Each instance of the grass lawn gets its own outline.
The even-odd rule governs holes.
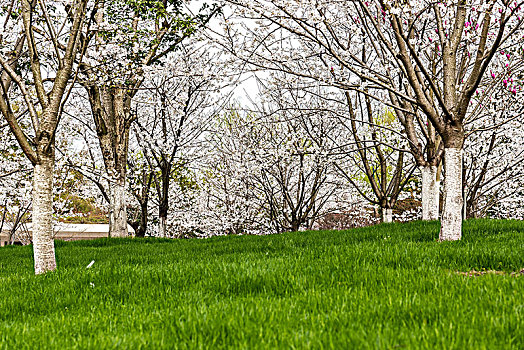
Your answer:
[[[437,243],[439,223],[388,224],[356,230],[289,233],[281,235],[220,237],[200,240],[111,239],[57,244],[58,271],[42,276],[33,276],[31,247],[5,247],[0,250],[0,349],[46,348],[136,349],[143,348],[205,348],[276,348],[395,349],[399,348],[474,349],[524,348],[524,275],[516,277],[509,274],[524,269],[524,222],[477,220],[465,222],[463,241]],[[484,269],[504,271],[507,273],[467,277],[456,272]],[[93,268],[85,269],[91,260],[95,260]]]

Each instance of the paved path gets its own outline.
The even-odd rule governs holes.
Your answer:
[[[109,224],[72,224],[60,223],[55,226],[55,239],[66,240],[82,240],[108,237]],[[15,242],[25,244],[29,243],[29,239],[31,236],[31,223],[26,224],[23,228],[28,230],[26,231],[18,230],[15,238]],[[0,234],[0,246],[3,246],[8,243],[8,237],[10,229],[10,225],[4,225],[3,231]],[[134,233],[132,227],[128,225],[128,231]]]

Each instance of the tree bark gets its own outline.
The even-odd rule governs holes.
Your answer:
[[[164,216],[160,216],[159,219],[159,237],[163,237],[163,238],[167,237],[167,218]]]
[[[166,160],[165,156],[163,154],[161,160],[158,164],[161,170],[161,184],[159,184],[157,180],[156,182],[158,190],[159,204],[159,233],[158,231],[160,237],[167,237],[167,219],[169,208],[169,197],[170,177],[172,166],[171,162]]]
[[[382,222],[385,223],[392,223],[393,221],[393,210],[390,208],[382,208]]]
[[[441,229],[439,238],[441,241],[452,240],[460,240],[462,235],[462,210],[463,206],[462,187],[462,162],[463,154],[461,149],[457,148],[445,148],[444,153],[444,168],[445,172],[444,183],[444,206],[441,221]]]
[[[440,181],[437,181],[437,173],[438,167],[434,165],[430,165],[426,166],[420,167],[422,175],[422,220],[438,220],[439,214],[439,195]]]
[[[146,202],[141,204],[141,214],[140,223],[138,228],[136,231],[136,236],[139,237],[145,237],[145,233],[147,232],[148,218],[148,202],[146,201]]]
[[[124,179],[118,179],[115,181],[110,183],[110,202],[109,225],[109,237],[128,237],[127,219],[126,196],[125,177]]]
[[[54,153],[50,155],[39,154],[39,163],[35,164],[34,169],[33,182],[33,199],[32,222],[32,234],[35,274],[42,274],[46,272],[56,270],[55,252],[53,234],[53,181]]]
[[[144,237],[147,231],[148,219],[148,213],[149,193],[153,177],[152,173],[148,173],[144,170],[142,170],[142,178],[141,191],[131,191],[137,200],[140,204],[140,220],[137,224],[135,221],[135,226],[133,227],[135,230],[135,235],[138,237]],[[130,163],[131,168],[133,163]]]
[[[300,223],[301,224],[298,219],[292,219],[291,224],[291,231],[294,232],[295,232],[299,231],[300,227]]]

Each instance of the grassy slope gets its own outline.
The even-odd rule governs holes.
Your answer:
[[[512,271],[524,268],[524,222],[479,220],[466,222],[464,241],[451,243],[435,243],[439,223],[392,224],[342,232],[309,232],[260,237],[225,237],[202,240],[101,240],[88,242],[58,243],[57,251],[59,272],[33,277],[31,247],[7,247],[0,250],[0,347],[14,349],[30,347],[129,348],[214,348],[223,347],[246,348],[447,348],[466,349],[524,348],[524,277],[492,275],[466,277],[453,272],[484,268]],[[96,262],[90,270],[84,268],[93,258]]]

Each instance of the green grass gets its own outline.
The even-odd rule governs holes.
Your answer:
[[[252,236],[222,237],[200,240],[107,239],[87,242],[57,243],[58,271],[42,276],[33,276],[31,247],[7,247],[0,250],[0,349],[47,348],[135,349],[144,348],[206,348],[276,348],[395,349],[399,348],[482,349],[524,348],[524,276],[512,277],[508,272],[524,269],[524,222],[478,220],[465,223],[463,241],[437,243],[439,223],[392,224],[340,232],[308,232],[259,237]],[[509,274],[466,277],[455,272],[473,270],[503,270]],[[91,269],[84,268],[92,259],[96,262]]]

